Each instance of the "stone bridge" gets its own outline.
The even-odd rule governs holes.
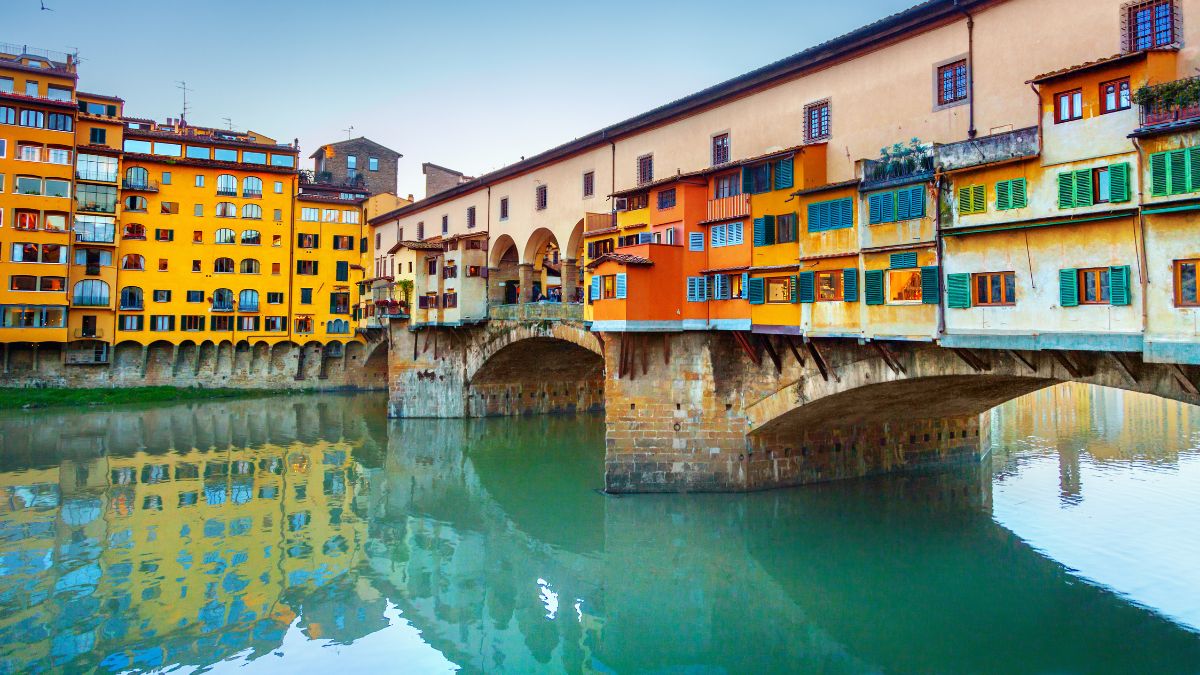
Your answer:
[[[987,431],[980,417],[1003,402],[1061,382],[1075,381],[1141,392],[1200,405],[1200,368],[1143,362],[1140,353],[952,349],[934,343],[801,338],[734,332],[590,333],[572,305],[520,305],[482,325],[463,327],[391,328],[391,415],[398,417],[468,417],[604,410],[606,419],[606,488],[611,492],[744,491],[796,485],[979,460]]]

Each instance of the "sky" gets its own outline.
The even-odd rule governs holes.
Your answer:
[[[304,168],[311,166],[307,156],[321,144],[362,135],[401,153],[398,194],[423,196],[422,162],[430,162],[477,176],[784,57],[916,4],[918,0],[864,0],[830,3],[807,0],[767,3],[752,10],[729,0],[694,0],[686,4],[629,0],[598,2],[537,1],[479,2],[472,0],[412,3],[365,0],[205,0],[196,3],[179,0],[0,0],[0,41],[80,54],[80,90],[123,97],[127,115],[161,120],[179,116],[183,98],[176,81],[187,82],[190,124],[248,129],[287,143],[299,138]]]

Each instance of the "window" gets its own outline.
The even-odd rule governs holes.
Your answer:
[[[160,213],[164,215],[177,214],[178,212],[178,202],[172,202],[164,201],[160,203]]]
[[[713,136],[711,142],[711,161],[713,166],[724,164],[730,161],[730,150],[731,150],[729,133],[722,133]]]
[[[238,297],[238,307],[239,311],[248,312],[254,312],[258,311],[259,305],[259,294],[257,290],[251,289],[241,290]]]
[[[121,264],[121,270],[141,271],[144,270],[144,257],[138,254],[127,254],[122,257]]]
[[[322,209],[322,222],[334,223],[338,222],[338,216],[339,212],[335,209]]]
[[[1078,303],[1083,304],[1110,304],[1110,268],[1094,268],[1077,270],[1078,278]]]
[[[243,230],[240,236],[240,241],[242,245],[261,245],[261,233],[256,230]]]
[[[65,308],[59,307],[42,307],[6,306],[4,310],[2,326],[7,327],[38,328],[43,327],[56,327],[60,328],[65,326]]]
[[[13,78],[9,77],[0,77],[0,92],[7,93],[14,93],[14,82]]]
[[[1123,78],[1118,80],[1101,84],[1100,89],[1101,115],[1131,108],[1130,83],[1129,78]]]
[[[242,196],[245,198],[254,198],[261,197],[263,185],[260,178],[250,176],[243,179],[243,191]]]
[[[145,317],[141,315],[120,315],[118,322],[119,330],[126,331],[139,331],[143,330]]]
[[[66,102],[71,100],[72,96],[72,91],[70,88],[53,85],[48,85],[46,98],[57,101],[62,101]]]
[[[281,275],[281,263],[277,262],[273,262],[271,268],[271,275]]]
[[[637,177],[637,181],[639,185],[646,184],[653,181],[653,155],[649,154],[638,157],[636,161]]]
[[[132,212],[147,212],[147,201],[144,197],[138,196],[129,196],[124,201],[124,210]]]
[[[312,288],[300,288],[300,304],[312,304]]]
[[[1055,95],[1055,119],[1056,123],[1062,123],[1077,120],[1082,118],[1082,89],[1071,90],[1073,91],[1062,92]]]
[[[448,215],[443,215],[441,219],[441,230],[442,234],[448,234]]]
[[[243,331],[250,332],[259,330],[259,317],[255,316],[239,316],[237,319],[237,327],[239,331]]]
[[[776,230],[775,243],[782,243],[795,242],[797,236],[796,217],[795,213],[777,215],[775,219],[776,225]]]
[[[39,278],[38,290],[45,292],[63,292],[66,287],[66,280],[64,277],[44,276]]]
[[[201,261],[197,259],[193,259],[192,264],[191,271],[194,273],[198,273],[202,271],[201,265]]]
[[[40,178],[29,176],[16,176],[14,184],[16,194],[31,195],[42,195],[42,182]]]
[[[301,208],[301,221],[308,222],[319,222],[320,216],[319,209],[309,207]]]
[[[203,292],[199,290],[188,290],[186,293],[186,301],[189,303],[200,303],[204,301]]]
[[[73,289],[72,298],[72,304],[82,306],[107,306],[109,302],[109,286],[105,281],[88,279],[76,283]]]
[[[1131,197],[1129,182],[1129,164],[1122,163],[1102,167],[1059,173],[1058,178],[1058,187],[1059,209],[1066,209],[1092,206],[1097,203],[1120,202],[1128,202]],[[1151,155],[1152,193],[1158,196],[1159,178],[1155,173],[1157,161],[1155,155]]]
[[[283,304],[284,300],[284,294],[281,292],[268,292],[266,300],[267,304]]]
[[[273,186],[275,194],[283,194],[283,183],[280,181],[275,181]]]
[[[314,322],[312,316],[305,316],[295,318],[295,332],[301,334],[308,334],[313,332],[313,328]]]
[[[76,186],[76,210],[106,213],[114,213],[116,209],[117,197],[116,186],[82,184]]]
[[[236,235],[233,229],[226,228],[221,228],[216,231],[214,240],[216,244],[236,244]]]
[[[815,301],[839,301],[843,300],[843,274],[842,270],[832,271],[816,272],[814,284],[815,286]]]
[[[271,316],[267,317],[264,317],[264,330],[270,332],[280,332],[285,330],[285,317],[279,316]]]
[[[349,298],[351,294],[344,292],[334,292],[330,294],[330,314],[348,314],[350,305]]]
[[[368,170],[376,173],[379,169],[379,159],[376,157],[368,157]]]
[[[211,309],[217,311],[232,311],[233,307],[233,294],[232,290],[225,288],[218,288],[213,292]]]
[[[173,241],[174,235],[173,229],[157,228],[155,238],[157,241],[166,242]]]
[[[47,147],[46,162],[61,165],[71,165],[71,150],[66,148]]]
[[[926,205],[925,186],[920,185],[872,195],[868,198],[868,215],[870,225],[908,220],[924,217]]]
[[[39,97],[39,82],[32,80],[27,80],[25,83],[25,96]]]
[[[347,235],[336,235],[332,237],[333,245],[333,250],[353,250],[354,246],[354,237]]]
[[[177,157],[181,156],[182,152],[182,146],[178,144],[160,142],[156,141],[154,144],[153,154],[160,156]]]
[[[710,230],[710,246],[713,248],[728,246],[740,245],[744,243],[744,226],[743,222],[731,222],[731,223],[716,225],[712,226]]]
[[[36,211],[14,211],[14,221],[13,225],[16,230],[33,231],[37,230],[39,222],[39,213]]]
[[[143,301],[143,292],[141,288],[132,286],[121,288],[119,308],[123,310],[140,310],[144,308]]]
[[[805,142],[811,142],[825,140],[830,137],[830,102],[829,99],[807,105],[804,110],[805,124]]]
[[[509,216],[509,201],[507,197],[500,198],[500,208],[499,219],[502,220],[507,220]]]
[[[240,260],[239,267],[239,273],[244,274],[260,274],[260,264],[258,260],[250,258]]]
[[[242,219],[262,219],[262,208],[257,204],[245,204],[242,209]]]
[[[1028,206],[1027,195],[1027,186],[1025,177],[1003,181],[998,181],[995,186],[996,196],[996,210],[1008,210],[1022,208]]]
[[[314,249],[319,247],[319,235],[310,233],[297,233],[297,245],[299,248]]]
[[[588,171],[583,174],[583,182],[582,189],[584,198],[594,197],[595,181],[595,175],[593,171]]]
[[[766,301],[769,303],[791,303],[791,277],[776,277],[766,279]]]
[[[66,180],[46,178],[44,186],[45,188],[44,195],[50,197],[65,198],[69,198],[70,194],[70,182]]]
[[[160,258],[158,264],[158,271],[164,272],[168,271],[169,267],[169,263],[168,259],[164,258]]]
[[[1139,51],[1169,45],[1176,41],[1175,34],[1175,26],[1176,14],[1173,0],[1151,0],[1133,3],[1125,8],[1126,14],[1122,19],[1125,30],[1125,47],[1127,51]]]
[[[237,196],[237,178],[229,174],[223,174],[218,176],[217,183],[217,195],[224,196]]]
[[[807,206],[807,228],[810,233],[849,228],[853,227],[854,200],[850,197],[836,200],[812,203]]]
[[[15,108],[6,106],[0,106],[0,124],[15,124],[16,120],[16,112]]]
[[[424,240],[424,222],[418,222],[417,227],[417,240]]]
[[[237,208],[235,204],[227,202],[221,202],[216,205],[215,217],[232,218],[237,217]]]
[[[236,162],[238,158],[237,155],[237,151],[232,149],[218,148],[214,152],[214,159],[218,161],[232,162]]]
[[[153,293],[153,300],[157,303],[167,303],[171,301],[172,294],[171,290],[155,290]]]
[[[282,209],[273,209],[273,221],[278,222],[282,222]]]
[[[50,113],[47,118],[46,128],[51,130],[64,131],[73,131],[73,118],[67,114],[57,113]]]
[[[972,275],[973,304],[979,306],[1008,306],[1015,305],[1015,272],[1000,272],[998,273],[980,273]]]
[[[37,277],[29,275],[14,275],[10,277],[10,290],[17,291],[34,291],[37,287]]]
[[[663,210],[675,207],[676,203],[676,191],[675,187],[670,189],[662,190],[657,194],[657,206],[658,210]]]
[[[545,210],[548,205],[547,185],[538,185],[535,190],[535,206],[537,210]]]
[[[94,127],[89,130],[89,143],[93,145],[106,145],[106,129]]]
[[[1175,295],[1176,306],[1185,307],[1195,307],[1200,306],[1200,295],[1197,288],[1197,269],[1200,264],[1200,259],[1189,259],[1174,261]]]
[[[44,113],[37,111],[24,109],[20,111],[19,124],[22,126],[40,128],[44,127]]]
[[[958,206],[960,215],[967,215],[985,213],[987,209],[986,186],[981,184],[976,185],[970,185],[959,188],[958,193]]]
[[[299,260],[297,263],[297,274],[304,275],[316,275],[318,268],[317,261],[309,260]]]
[[[201,315],[183,315],[181,318],[181,330],[186,331],[199,331],[203,330],[204,322],[204,317]]]
[[[346,160],[347,169],[352,171],[357,169],[357,157],[354,155],[347,155]]]
[[[235,268],[233,259],[228,257],[219,257],[214,260],[213,269],[214,273],[226,274],[230,274],[234,273]]]

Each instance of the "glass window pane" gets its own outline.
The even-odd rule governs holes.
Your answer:
[[[1015,303],[1015,274],[1004,274],[1005,296],[1005,303]]]
[[[1099,280],[1101,296],[1101,302],[1109,302],[1109,274],[1106,270],[1099,272]]]
[[[188,146],[186,150],[186,157],[194,159],[211,159],[211,149],[206,147]]]
[[[242,160],[244,163],[257,164],[267,164],[266,153],[250,151],[242,151]]]
[[[151,154],[151,143],[148,141],[129,139],[124,140],[124,151],[134,153]]]
[[[174,143],[154,142],[154,155],[176,157],[181,156],[182,150],[182,145]]]
[[[215,159],[219,161],[236,162],[237,161],[237,151],[229,149],[219,148],[215,150]]]
[[[295,165],[295,158],[290,155],[271,154],[271,166],[292,167]]]
[[[1182,302],[1192,304],[1197,303],[1196,267],[1196,263],[1189,262],[1180,264],[1180,297]]]

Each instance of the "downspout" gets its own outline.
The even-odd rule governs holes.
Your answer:
[[[1143,207],[1144,192],[1141,169],[1143,162],[1144,150],[1138,138],[1133,138],[1133,143],[1137,151],[1138,183],[1138,216],[1135,221],[1134,230],[1138,258],[1142,308],[1142,333],[1144,338],[1148,328],[1148,284],[1147,255],[1145,239],[1145,215]]]
[[[939,166],[935,178],[935,210],[934,235],[936,248],[937,264],[941,270],[939,281],[942,285],[941,294],[942,300],[938,305],[937,337],[940,338],[946,334],[946,305],[948,301],[946,297],[944,240],[941,233],[942,227],[942,196],[944,181],[944,174]]]
[[[969,122],[968,139],[974,139],[977,135],[975,123],[974,69],[973,37],[974,20],[970,12],[960,6],[961,0],[953,0],[953,6],[958,9],[966,18],[968,35],[968,62],[967,74]]]

